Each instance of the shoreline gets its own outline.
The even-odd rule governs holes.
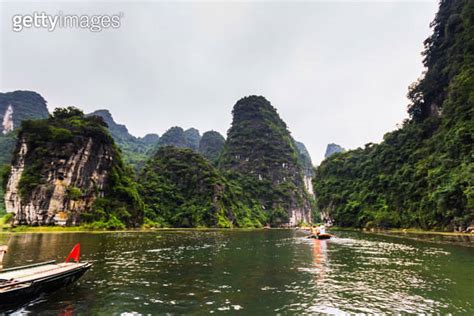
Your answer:
[[[6,226],[0,227],[0,234],[34,233],[114,233],[147,232],[180,231],[247,231],[291,229],[303,229],[299,227],[287,228],[274,227],[270,228],[263,227],[247,228],[229,228],[201,227],[187,228],[183,227],[149,228],[134,228],[115,230],[92,229],[82,226],[71,226],[67,227],[57,226],[19,226],[13,227],[5,225]],[[365,229],[346,227],[338,227],[334,226],[328,229],[340,231],[356,231],[366,233],[385,234],[408,235],[422,235],[445,236],[470,236],[474,237],[474,232],[468,233],[460,232],[430,231],[413,228],[407,229]]]
[[[177,227],[165,228],[134,228],[117,230],[91,229],[80,226],[69,227],[51,226],[18,226],[16,227],[0,227],[0,234],[10,234],[33,233],[125,233],[142,232],[144,233],[170,231],[249,231],[268,230],[268,228],[225,228],[207,227],[181,228]],[[285,229],[293,229],[291,228],[271,228],[272,230]]]
[[[427,235],[450,236],[470,236],[474,237],[474,232],[469,233],[463,232],[456,232],[438,231],[424,230],[417,228],[411,228],[403,229],[399,228],[379,229],[369,229],[346,227],[340,227],[334,226],[329,228],[340,231],[356,231],[365,233],[386,234],[392,234],[407,235],[411,234],[416,235]]]

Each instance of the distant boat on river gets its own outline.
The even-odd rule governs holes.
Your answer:
[[[333,235],[324,233],[325,234],[317,234],[311,235],[307,238],[312,238],[322,240],[326,239],[330,239]]]

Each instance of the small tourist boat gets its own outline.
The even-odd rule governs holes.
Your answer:
[[[79,262],[80,250],[80,246],[78,243],[71,252],[64,263],[58,263],[51,261],[0,270],[0,307],[3,307],[27,302],[42,293],[50,292],[72,283],[81,277],[92,265],[87,262]],[[71,258],[74,262],[70,262]]]
[[[326,234],[314,234],[309,236],[308,238],[312,238],[322,240],[329,239],[334,235],[328,234],[324,233]]]

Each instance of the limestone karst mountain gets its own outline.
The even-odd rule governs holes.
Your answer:
[[[201,154],[212,162],[216,162],[220,155],[224,147],[225,139],[221,134],[215,131],[209,131],[204,133],[200,141],[198,150]]]
[[[143,216],[141,201],[127,167],[123,164],[121,156],[102,119],[95,116],[87,117],[80,111],[74,108],[56,109],[54,114],[48,119],[23,122],[18,135],[18,141],[5,190],[6,211],[14,214],[14,224],[41,225],[74,225],[81,222],[98,221],[130,226],[140,225]]]
[[[260,201],[266,210],[273,225],[295,225],[301,222],[311,222],[311,198],[305,189],[303,168],[299,160],[299,153],[285,123],[280,117],[274,107],[263,96],[251,96],[240,99],[234,106],[232,126],[229,130],[223,152],[219,160],[219,168],[229,173],[229,177],[238,179],[248,191],[253,193],[255,198]]]
[[[234,110],[234,122],[229,134],[232,140],[228,142],[216,131],[205,132],[203,137],[195,127],[185,130],[176,126],[169,129],[160,137],[153,133],[141,138],[131,135],[126,126],[116,122],[108,110],[98,110],[87,115],[75,108],[58,108],[48,119],[30,120],[16,123],[8,106],[5,110],[6,127],[21,126],[17,133],[8,133],[0,139],[9,140],[11,148],[16,148],[12,165],[6,168],[6,209],[15,214],[14,224],[41,225],[73,225],[92,222],[102,227],[140,226],[146,216],[146,223],[162,226],[189,226],[248,227],[261,226],[267,223],[277,226],[311,222],[311,187],[305,187],[305,180],[312,171],[311,159],[303,144],[294,141],[275,109],[262,97],[249,97],[239,101]],[[235,165],[230,154],[235,149],[238,145],[239,157],[249,157],[244,163],[240,158]],[[248,168],[243,166],[250,160],[255,164]],[[160,165],[167,166],[168,170],[160,170]],[[141,196],[136,190],[140,184]],[[173,215],[172,208],[179,212]],[[142,205],[141,197],[147,201]],[[134,171],[128,165],[134,166]]]

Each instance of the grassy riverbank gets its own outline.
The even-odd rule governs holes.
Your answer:
[[[19,226],[11,227],[9,224],[0,226],[0,233],[76,233],[80,232],[89,233],[107,233],[140,232],[170,231],[180,230],[181,231],[185,230],[192,231],[217,231],[226,230],[247,231],[264,230],[264,228],[214,228],[208,227],[186,228],[178,228],[174,227],[168,228],[154,228],[144,227],[132,229],[99,229],[88,226],[74,226],[70,227],[54,226]]]
[[[268,229],[263,227],[257,228],[223,228],[201,227],[189,228],[167,227],[157,228],[145,226],[138,228],[121,228],[111,229],[101,228],[100,226],[87,224],[86,225],[63,227],[65,226],[11,226],[11,215],[7,214],[0,218],[0,233],[53,233],[86,232],[146,232],[161,231],[184,230],[210,231],[215,230],[237,230],[241,231],[260,230]],[[474,232],[470,233],[438,231],[428,231],[415,228],[405,229],[364,229],[332,226],[330,230],[347,231],[358,231],[370,233],[407,235],[431,235],[454,236],[474,236]],[[281,229],[279,228],[270,228],[273,229]]]
[[[144,227],[132,229],[118,229],[114,230],[110,229],[98,229],[87,226],[74,226],[70,227],[52,226],[18,226],[12,227],[7,224],[2,226],[2,221],[0,218],[0,233],[66,233],[89,232],[99,233],[104,232],[143,232],[166,231],[180,230],[199,231],[213,231],[226,230],[247,231],[264,230],[267,228],[216,228],[208,227],[186,228],[179,228],[175,227],[167,228],[154,228]],[[386,234],[409,235],[428,235],[451,236],[474,236],[474,233],[449,232],[435,231],[429,231],[417,229],[395,229],[373,230],[367,230],[352,228],[331,227],[331,230],[344,231],[359,231],[367,233]],[[288,229],[286,228],[270,228],[273,229]]]

